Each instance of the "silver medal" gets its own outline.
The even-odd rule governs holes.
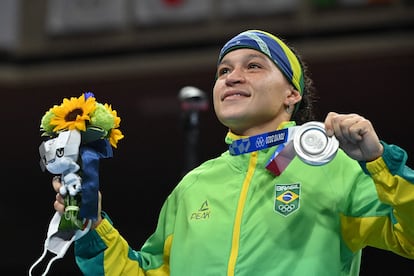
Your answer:
[[[293,141],[294,148],[299,158],[306,163],[313,165],[322,165],[327,163],[333,159],[339,147],[339,143],[335,136],[329,137],[326,134],[325,128],[323,123],[319,122],[312,121],[304,124],[298,127],[294,134]]]

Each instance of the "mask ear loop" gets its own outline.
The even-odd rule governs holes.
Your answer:
[[[63,258],[66,252],[75,239],[75,236],[73,236],[69,241],[64,244],[66,245],[62,247],[60,252],[54,257],[50,259],[45,270],[42,275],[43,276],[47,275],[47,274],[49,271],[53,262],[59,259]],[[32,274],[32,270],[43,260],[47,253],[48,249],[46,244],[42,255],[31,267],[29,271],[29,275],[31,276]]]
[[[33,263],[29,270],[29,274],[30,276],[32,275],[32,271],[43,259],[46,256],[47,250],[45,245],[44,250],[42,254],[37,260],[35,263]],[[42,276],[44,275],[46,274],[42,274]],[[47,271],[46,272],[47,274]]]
[[[44,259],[48,251],[49,251],[57,255],[50,259],[42,275],[43,276],[47,275],[50,269],[52,264],[57,260],[63,258],[66,253],[68,249],[74,241],[80,238],[86,234],[90,230],[91,224],[91,220],[88,220],[86,226],[83,230],[77,230],[71,233],[67,233],[59,232],[58,228],[60,223],[61,215],[56,211],[53,217],[50,222],[48,230],[47,237],[44,243],[44,249],[42,254],[32,265],[29,270],[29,276],[32,276],[32,272],[35,267]],[[70,237],[70,239],[66,238]]]

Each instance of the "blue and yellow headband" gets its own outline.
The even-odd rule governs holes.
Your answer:
[[[267,32],[259,30],[248,30],[237,35],[227,42],[220,51],[218,62],[221,62],[222,58],[228,53],[233,50],[243,48],[247,48],[254,49],[264,54],[270,58],[281,71],[292,85],[303,95],[304,89],[304,80],[302,67],[297,57],[287,45],[281,40],[275,36]]]

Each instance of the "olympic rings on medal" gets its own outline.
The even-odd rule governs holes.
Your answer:
[[[322,165],[327,163],[333,159],[336,154],[339,144],[339,143],[335,136],[327,137],[323,122],[319,122],[311,121],[299,126],[294,135],[293,142],[294,148],[298,157],[302,159],[306,163],[313,165]]]

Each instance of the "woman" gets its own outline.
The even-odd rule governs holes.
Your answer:
[[[90,232],[75,242],[75,252],[77,264],[85,275],[298,275],[359,275],[361,251],[366,245],[392,251],[404,257],[414,259],[414,173],[405,164],[408,155],[402,148],[380,141],[370,121],[357,114],[345,114],[329,113],[324,122],[324,130],[309,138],[317,138],[318,144],[333,143],[333,149],[322,162],[312,163],[312,155],[318,152],[311,148],[307,159],[297,155],[295,140],[298,127],[314,119],[312,108],[314,99],[312,83],[300,58],[280,39],[269,33],[258,30],[249,30],[235,36],[224,45],[219,54],[216,79],[213,91],[214,110],[219,121],[230,130],[225,139],[230,148],[220,156],[205,162],[184,176],[166,200],[160,213],[156,229],[139,250],[133,249],[121,236],[106,213],[100,212]],[[63,197],[58,193],[54,207],[59,213],[64,211]],[[61,184],[56,178],[52,183],[57,193]]]

